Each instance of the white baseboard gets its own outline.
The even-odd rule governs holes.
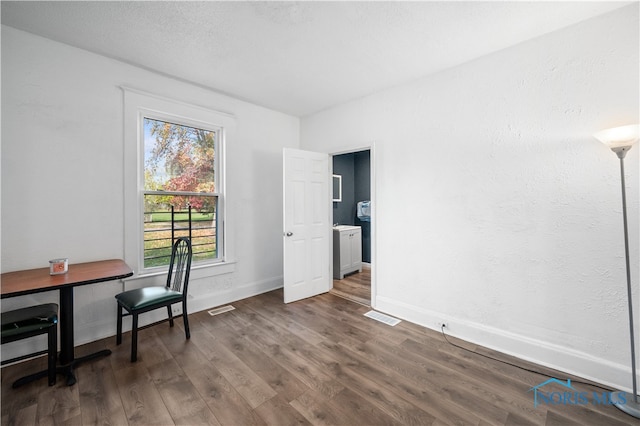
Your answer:
[[[255,296],[283,287],[283,276],[279,276],[244,284],[240,286],[231,288],[226,291],[220,292],[215,294],[211,293],[188,300],[188,309],[190,313],[193,313],[211,309],[222,305],[232,303],[236,301]]]
[[[439,312],[435,312],[384,297],[378,296],[376,300],[376,310],[420,325],[437,331],[441,331],[436,324],[445,317],[448,323],[447,332],[451,336],[529,361],[617,389],[631,392],[631,367],[627,366],[558,345],[475,323],[457,319]]]

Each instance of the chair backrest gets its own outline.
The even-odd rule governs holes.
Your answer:
[[[172,249],[166,287],[172,290],[180,292],[186,295],[189,279],[192,257],[192,246],[189,238],[183,237],[179,237],[175,242]]]

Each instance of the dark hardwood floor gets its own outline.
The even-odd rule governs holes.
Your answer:
[[[363,264],[362,272],[358,272],[351,274],[345,276],[342,280],[336,279],[333,280],[333,287],[331,293],[336,295],[361,304],[367,306],[371,306],[371,266],[368,264]]]
[[[204,312],[190,315],[191,339],[185,340],[180,320],[173,329],[166,323],[140,330],[138,363],[129,363],[130,335],[125,333],[123,345],[116,346],[114,337],[76,348],[78,355],[101,348],[113,349],[112,356],[80,366],[76,371],[78,383],[68,388],[60,377],[57,386],[50,387],[42,380],[17,389],[10,388],[13,380],[36,369],[44,368],[44,359],[39,359],[2,368],[2,425],[48,425],[52,424],[89,425],[264,425],[446,425],[622,425],[639,423],[614,407],[592,405],[570,406],[533,405],[532,387],[544,381],[545,377],[473,354],[449,344],[438,333],[407,322],[391,327],[363,316],[368,307],[328,294],[285,305],[280,290],[233,303],[236,309],[213,317]],[[550,376],[565,379],[565,375],[479,347],[456,341],[474,350],[543,371]],[[591,391],[596,389],[573,383],[578,390]]]

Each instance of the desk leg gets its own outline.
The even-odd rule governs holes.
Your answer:
[[[66,287],[60,289],[59,295],[60,299],[60,310],[59,314],[60,320],[60,335],[61,349],[59,359],[60,364],[65,365],[73,362],[74,358],[74,302],[73,295],[74,292],[72,287]]]
[[[61,349],[59,359],[61,365],[57,370],[66,376],[66,385],[72,385],[76,383],[76,378],[74,372],[74,368],[81,363],[94,359],[110,355],[111,351],[107,349],[75,359],[74,351],[74,292],[73,287],[65,287],[60,289],[60,331]]]

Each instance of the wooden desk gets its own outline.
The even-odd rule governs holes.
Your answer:
[[[66,375],[68,386],[77,382],[72,370],[81,363],[98,357],[110,355],[111,350],[105,350],[76,359],[74,355],[74,314],[73,287],[121,279],[133,275],[131,268],[123,261],[119,259],[108,260],[69,265],[67,273],[59,275],[49,275],[49,267],[5,273],[1,274],[1,299],[54,290],[59,290],[60,307],[59,316],[61,349],[59,359],[61,366],[58,371]],[[21,384],[38,378],[43,372],[46,376],[46,371],[27,377]]]

